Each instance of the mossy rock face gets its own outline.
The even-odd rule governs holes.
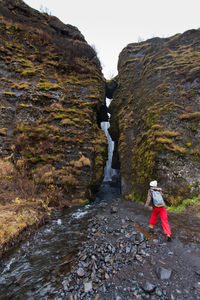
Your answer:
[[[199,78],[200,70],[200,30],[192,30],[166,39],[156,38],[140,43],[129,44],[119,55],[118,70],[119,68],[118,83],[110,108],[111,112],[111,126],[109,130],[113,139],[117,142],[120,161],[122,182],[122,193],[132,200],[145,200],[150,181],[156,179],[164,189],[168,196],[169,203],[186,198],[191,198],[200,193],[200,150],[199,146],[200,138],[200,126],[199,122],[200,106],[200,82]]]
[[[97,125],[97,117],[98,111],[105,103],[105,80],[102,74],[100,64],[95,52],[86,42],[83,36],[77,28],[70,25],[66,25],[54,17],[42,14],[30,8],[22,1],[0,1],[0,54],[1,76],[0,85],[1,89],[0,110],[1,115],[0,126],[0,158],[9,158],[15,170],[15,176],[21,178],[21,192],[23,199],[29,196],[24,189],[22,181],[26,179],[33,184],[34,197],[44,199],[51,205],[63,205],[73,203],[83,203],[87,199],[91,199],[103,179],[106,156],[107,142],[105,134]],[[11,178],[8,183],[13,186]]]

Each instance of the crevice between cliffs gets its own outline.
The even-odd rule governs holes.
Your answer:
[[[117,87],[117,75],[116,77],[106,82],[106,99],[104,105],[101,106],[97,114],[97,121],[98,125],[105,133],[107,138],[108,144],[108,156],[104,170],[104,176],[103,183],[107,183],[113,186],[117,186],[118,188],[118,193],[121,193],[120,174],[120,166],[118,150],[118,140],[112,138],[112,131],[110,128],[110,123],[112,116],[111,117],[111,112],[109,108],[111,103],[112,103],[114,93]]]

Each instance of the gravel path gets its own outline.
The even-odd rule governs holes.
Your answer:
[[[110,199],[102,203],[101,208],[96,216],[92,217],[88,230],[88,239],[80,249],[78,256],[78,260],[66,278],[62,282],[65,295],[69,300],[82,299],[101,299],[109,300],[134,299],[143,299],[180,300],[184,299],[191,300],[196,300],[200,299],[200,258],[199,239],[194,235],[195,238],[187,243],[181,241],[182,232],[177,230],[176,226],[172,223],[172,232],[174,232],[172,242],[166,242],[159,222],[153,235],[148,232],[148,222],[151,212],[140,205],[125,201],[116,196],[115,199]],[[173,216],[169,216],[169,220],[173,221]]]

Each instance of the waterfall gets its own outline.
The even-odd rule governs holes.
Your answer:
[[[104,130],[105,133],[108,141],[108,159],[106,163],[106,165],[104,171],[104,180],[102,181],[107,182],[112,181],[112,175],[113,177],[116,173],[116,170],[111,167],[112,163],[112,159],[114,147],[114,143],[111,138],[109,133],[108,130],[110,126],[110,122],[101,122],[101,129]],[[106,99],[106,106],[108,107],[110,104],[112,100],[107,98]],[[108,114],[109,116],[110,118],[110,114]]]

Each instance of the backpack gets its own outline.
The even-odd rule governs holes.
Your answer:
[[[153,189],[151,190],[152,194],[153,203],[156,207],[157,206],[165,205],[163,198],[161,194],[158,190],[153,190]]]

